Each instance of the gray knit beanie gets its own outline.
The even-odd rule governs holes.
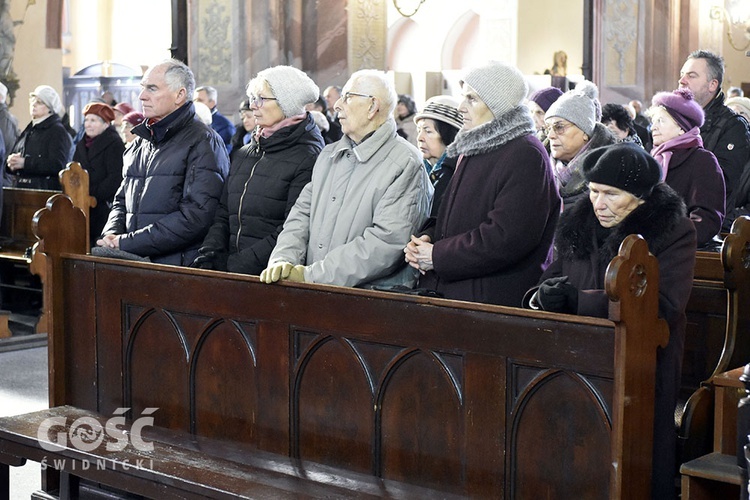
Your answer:
[[[320,92],[318,86],[302,71],[293,67],[280,65],[263,70],[257,74],[257,78],[265,80],[270,87],[285,117],[290,117],[305,113],[304,106],[319,99]]]
[[[39,85],[35,90],[30,93],[30,97],[38,98],[52,113],[55,113],[62,117],[64,114],[64,108],[61,100],[58,94],[51,86],[45,85]]]
[[[565,93],[552,104],[545,115],[545,119],[556,117],[562,118],[574,124],[585,133],[590,136],[594,133],[596,123],[601,119],[601,107],[598,97],[598,87],[592,82],[585,80],[576,85],[576,88]]]
[[[522,104],[528,92],[528,86],[521,72],[516,67],[499,62],[490,62],[489,64],[469,70],[469,71],[460,82],[461,87],[465,83],[472,87],[490,110],[496,119]]]

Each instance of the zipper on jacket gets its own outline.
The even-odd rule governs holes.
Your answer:
[[[242,230],[242,209],[244,201],[244,198],[247,192],[248,185],[252,177],[257,166],[263,159],[265,155],[265,151],[263,151],[261,156],[255,163],[252,168],[249,176],[244,185],[243,192],[241,196],[238,208],[238,229],[236,237],[236,242],[235,244],[237,253],[240,251],[240,237]]]

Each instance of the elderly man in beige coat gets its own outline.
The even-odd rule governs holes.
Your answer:
[[[402,254],[403,242],[420,229],[428,217],[433,190],[423,166],[421,155],[417,149],[396,134],[396,125],[392,115],[398,98],[393,87],[383,71],[363,70],[352,74],[334,107],[338,114],[344,135],[338,142],[326,146],[320,154],[313,170],[312,180],[302,191],[288,217],[269,260],[268,267],[261,273],[261,281],[270,283],[282,280],[300,281],[358,287],[398,285],[413,286],[416,281],[415,270],[404,265]]]

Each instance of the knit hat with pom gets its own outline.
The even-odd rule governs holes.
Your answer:
[[[465,83],[472,87],[490,110],[496,119],[522,104],[528,92],[528,86],[521,72],[513,66],[498,62],[490,62],[489,64],[469,70],[469,71],[459,83],[462,87]]]
[[[598,97],[598,87],[592,82],[585,80],[577,85],[574,89],[565,93],[556,100],[550,107],[545,115],[545,119],[556,117],[562,118],[574,124],[585,133],[590,136],[594,133],[596,123],[601,119],[601,107]]]
[[[704,122],[704,112],[702,106],[695,101],[693,93],[687,88],[680,88],[671,92],[660,92],[654,95],[652,102],[653,106],[663,107],[675,121],[681,129],[687,132],[696,127],[701,127]]]
[[[296,68],[289,66],[276,66],[258,72],[257,77],[266,81],[270,87],[283,113],[287,118],[305,113],[305,105],[316,101],[320,94],[319,88],[307,74]]]

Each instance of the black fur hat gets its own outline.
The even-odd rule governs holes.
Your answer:
[[[587,181],[603,184],[624,190],[643,200],[661,180],[661,168],[655,159],[639,146],[631,143],[621,143],[595,149],[588,153],[584,159],[582,167],[584,175]]]

